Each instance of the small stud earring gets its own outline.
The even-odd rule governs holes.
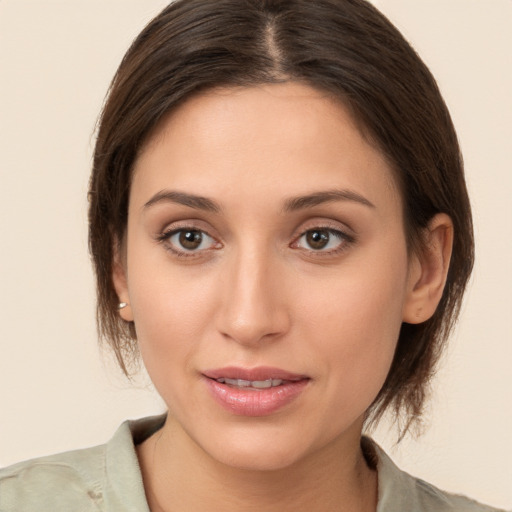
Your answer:
[[[118,310],[124,309],[124,308],[128,306],[128,303],[124,302],[122,302],[118,304]]]

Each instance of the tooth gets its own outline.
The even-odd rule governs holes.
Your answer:
[[[246,380],[238,379],[231,379],[225,378],[224,381],[227,384],[238,387],[249,387],[251,384],[251,382]]]
[[[270,388],[272,385],[272,379],[266,379],[268,380],[260,381],[252,381],[251,384],[252,387],[260,389]]]
[[[265,389],[281,385],[284,381],[281,379],[269,379],[258,381],[251,381],[240,379],[219,378],[215,379],[220,383],[224,383],[234,387],[244,388],[246,387],[250,387],[258,389]]]

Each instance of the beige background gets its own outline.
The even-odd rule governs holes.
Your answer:
[[[143,25],[167,3],[163,0],[0,0],[0,390],[0,466],[28,457],[104,442],[123,419],[162,411],[162,405],[143,377],[134,386],[123,379],[108,360],[99,356],[94,325],[94,294],[87,252],[86,195],[95,120],[109,82],[127,46]],[[382,427],[376,435],[403,468],[444,488],[463,493],[505,508],[512,508],[512,386],[510,376],[512,361],[512,171],[512,105],[512,0],[380,0],[375,2],[401,29],[430,66],[437,77],[453,115],[466,160],[468,182],[473,201],[478,249],[476,270],[459,327],[437,379],[426,434],[417,441],[408,439],[393,449],[393,438]]]

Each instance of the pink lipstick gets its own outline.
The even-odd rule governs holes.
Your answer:
[[[233,414],[247,416],[263,416],[272,414],[292,401],[300,395],[310,381],[307,376],[292,373],[277,368],[265,367],[259,367],[251,369],[247,369],[236,367],[227,367],[219,369],[209,370],[203,373],[208,388],[213,397],[220,405]]]

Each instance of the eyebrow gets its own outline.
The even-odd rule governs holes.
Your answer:
[[[284,208],[285,213],[309,208],[326,203],[340,201],[348,201],[358,203],[370,208],[375,208],[375,205],[363,196],[354,191],[346,189],[336,190],[321,191],[306,195],[288,199],[285,203]]]
[[[220,212],[221,208],[216,202],[208,198],[191,194],[175,191],[162,190],[153,196],[149,201],[144,204],[144,210],[156,204],[164,202],[170,202],[186,206],[195,209],[216,213]]]
[[[294,197],[285,201],[283,211],[288,212],[292,212],[313,207],[325,203],[339,201],[349,201],[358,203],[370,208],[375,208],[375,205],[361,195],[354,191],[344,189],[342,190],[335,190],[321,191],[306,195]],[[164,202],[170,202],[186,206],[191,208],[215,213],[219,213],[221,209],[220,205],[211,199],[202,196],[176,191],[162,190],[154,195],[151,199],[144,204],[144,210],[156,204]]]

